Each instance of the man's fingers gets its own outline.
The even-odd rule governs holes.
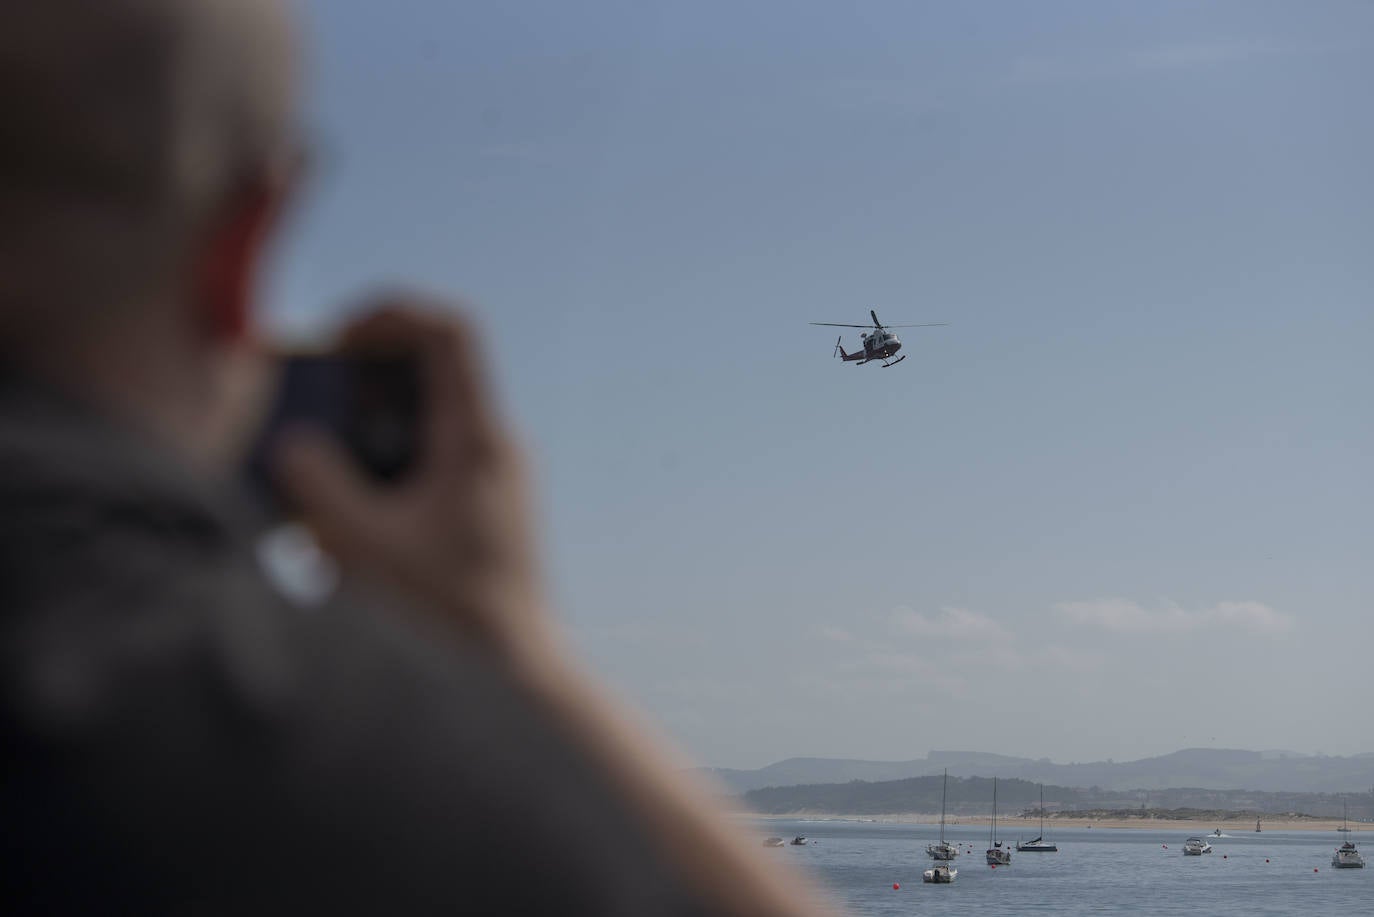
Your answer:
[[[437,334],[442,334],[451,321],[452,308],[445,309],[436,303],[428,303],[416,296],[398,294],[377,298],[368,309],[343,330],[339,343],[343,352],[384,350],[414,352],[423,348],[427,340]]]
[[[500,451],[500,431],[487,381],[477,335],[470,322],[448,308],[417,295],[399,294],[378,300],[379,306],[352,324],[344,333],[340,345],[346,351],[410,352],[420,357],[425,385],[424,455],[421,460],[425,468],[457,468],[487,461]]]
[[[274,454],[274,471],[279,485],[292,505],[297,510],[325,548],[343,560],[367,534],[375,498],[373,486],[341,444],[327,434],[313,429],[300,428],[288,431],[282,437]]]
[[[444,330],[431,338],[424,355],[428,398],[426,433],[430,459],[440,468],[489,462],[499,449],[499,430],[476,335],[469,323],[454,319]]]

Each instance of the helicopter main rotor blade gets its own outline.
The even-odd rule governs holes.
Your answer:
[[[817,322],[810,322],[809,324],[818,326],[839,327],[867,329],[872,328],[872,325],[864,324],[833,323]],[[880,325],[879,328],[896,328],[948,326],[949,323],[940,322],[940,323],[897,324],[895,325]]]
[[[873,321],[873,325],[880,330],[884,327],[879,321],[876,315],[876,310],[871,309],[870,312]]]

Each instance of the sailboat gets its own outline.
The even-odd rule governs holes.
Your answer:
[[[1023,852],[1058,852],[1058,847],[1054,843],[1044,840],[1044,813],[1043,784],[1040,784],[1040,833],[1038,837],[1028,842],[1017,842],[1016,850]]]
[[[1011,852],[1002,846],[1001,842],[996,839],[997,811],[997,778],[994,776],[994,790],[993,807],[990,831],[990,846],[986,852],[986,860],[988,864],[993,866],[1002,865],[1009,865],[1011,858]]]
[[[1345,803],[1343,821],[1343,826],[1340,830],[1345,838],[1344,842],[1335,852],[1332,861],[1332,868],[1362,868],[1366,865],[1364,859],[1354,844],[1349,838],[1348,815],[1348,803]]]
[[[957,848],[945,842],[944,834],[946,813],[947,779],[947,768],[944,772],[944,780],[942,786],[942,805],[940,823],[940,835],[938,844],[929,844],[926,850],[932,859],[939,861],[952,861],[958,854]]]

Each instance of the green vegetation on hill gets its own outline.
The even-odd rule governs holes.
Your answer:
[[[1320,816],[1294,812],[1278,813],[1243,810],[1238,811],[1184,807],[1171,809],[1152,808],[1092,809],[1047,813],[1047,818],[1066,817],[1106,821],[1125,821],[1136,818],[1145,820],[1222,822],[1240,819],[1246,820],[1261,817],[1281,817],[1287,820],[1302,819],[1316,819]]]

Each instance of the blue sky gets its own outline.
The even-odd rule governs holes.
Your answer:
[[[1067,760],[1125,759],[1198,744],[1345,753],[1374,750],[1335,698],[1343,680],[1368,685],[1374,569],[1370,342],[1374,332],[1374,124],[1366,114],[1374,72],[1374,7],[1361,3],[388,3],[308,3],[309,115],[320,161],[266,294],[274,323],[292,333],[327,328],[360,290],[402,280],[467,295],[486,327],[506,402],[536,458],[557,611],[590,661],[703,763],[750,767],[793,754],[901,758],[957,747]],[[910,360],[890,370],[832,362],[833,335],[808,321],[860,322],[872,306],[886,322],[951,322],[903,335]]]

